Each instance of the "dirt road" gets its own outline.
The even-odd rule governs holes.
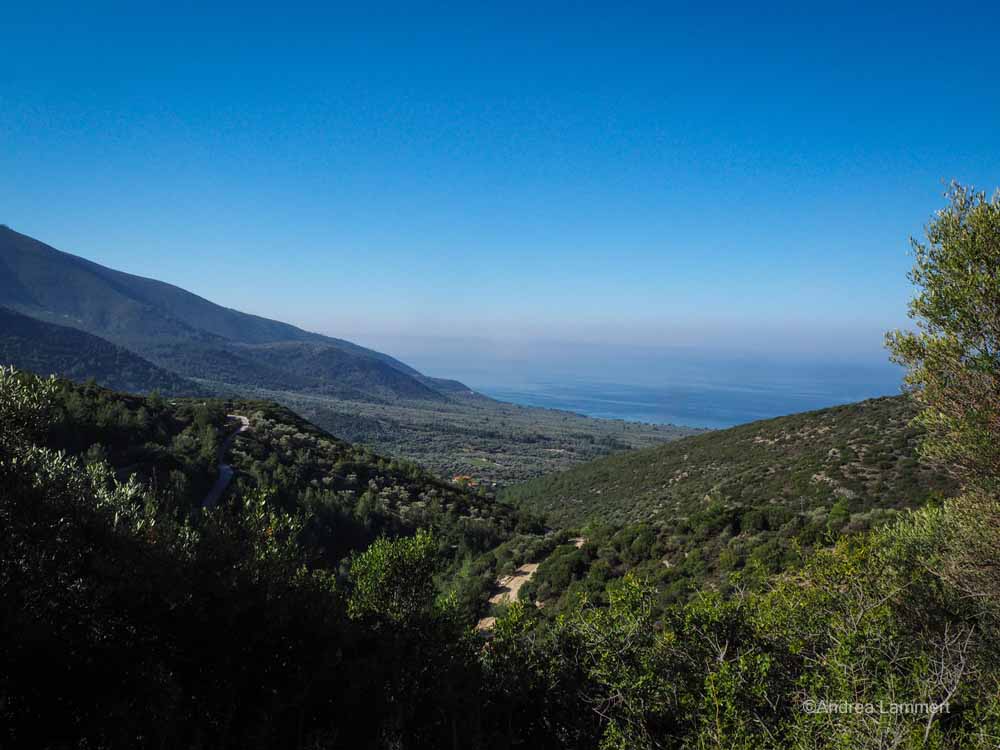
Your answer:
[[[489,599],[490,603],[496,605],[516,601],[521,587],[531,579],[539,567],[539,563],[527,563],[517,569],[513,575],[503,577],[496,582],[498,592]],[[480,631],[490,631],[494,626],[496,617],[490,616],[481,619],[477,624],[476,628]],[[585,537],[577,537],[569,540],[578,550],[587,542]],[[536,602],[537,606],[542,607],[542,602]]]
[[[538,563],[523,564],[513,575],[502,578],[498,581],[498,586],[500,590],[490,599],[490,604],[500,604],[506,601],[512,602],[517,600],[518,594],[522,586],[530,580],[539,567]]]
[[[522,586],[530,580],[539,567],[539,563],[527,563],[517,569],[513,575],[503,577],[496,582],[498,592],[489,599],[490,603],[496,605],[515,601]],[[477,624],[476,628],[480,631],[492,630],[495,623],[495,617],[490,616],[481,619]]]
[[[241,415],[232,414],[227,415],[227,419],[238,423],[238,427],[230,433],[220,447],[218,455],[219,475],[217,479],[203,501],[203,508],[215,508],[219,500],[233,479],[234,471],[231,465],[225,463],[225,458],[238,435],[249,429],[249,419]]]

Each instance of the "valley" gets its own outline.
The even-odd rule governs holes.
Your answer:
[[[571,412],[507,404],[470,392],[448,394],[448,399],[436,402],[397,401],[386,403],[344,400],[300,392],[246,389],[251,395],[284,404],[316,424],[346,440],[368,446],[381,453],[416,461],[443,477],[465,477],[490,491],[541,475],[560,471],[611,453],[653,446],[702,431],[690,428],[588,418]],[[204,381],[202,385],[222,392],[232,389],[220,384]]]
[[[128,747],[147,735],[171,746],[324,747],[616,748],[828,747],[811,741],[830,727],[796,708],[804,696],[876,697],[901,685],[930,704],[955,700],[957,719],[895,722],[891,731],[964,750],[980,728],[995,680],[996,584],[991,563],[997,547],[995,403],[997,363],[981,353],[956,352],[953,336],[936,356],[954,356],[941,371],[916,371],[931,384],[922,390],[707,431],[611,420],[494,401],[454,381],[430,378],[382,353],[220,307],[178,289],[96,266],[0,230],[1,353],[14,363],[74,378],[39,377],[24,369],[0,368],[0,614],[14,645],[0,660],[0,731],[17,746],[60,746],[42,738],[87,736],[95,747]],[[891,333],[888,344],[900,359],[924,357],[921,341]],[[37,706],[39,694],[61,708],[42,725],[18,706]],[[840,738],[856,736],[857,725],[836,726]]]
[[[0,54],[0,750],[1000,750],[1000,95],[1000,3],[460,3],[54,3],[6,3]]]
[[[61,251],[6,227],[0,227],[0,350],[5,362],[37,372],[57,374],[124,390],[175,395],[249,396],[282,403],[335,435],[387,455],[418,462],[444,477],[463,477],[489,491],[611,453],[654,445],[698,432],[692,428],[592,419],[568,412],[506,404],[475,393],[458,381],[428,377],[390,356],[346,341],[223,307],[172,285],[116,271]]]

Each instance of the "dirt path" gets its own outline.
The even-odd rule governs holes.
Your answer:
[[[528,563],[518,568],[513,575],[503,577],[495,583],[499,591],[489,599],[491,604],[496,605],[516,601],[521,587],[531,579],[539,567],[539,563]],[[489,631],[494,627],[496,618],[490,616],[481,619],[475,628],[479,631]],[[577,537],[569,540],[578,550],[587,542],[585,537]],[[541,607],[542,603],[538,601],[537,606]]]
[[[218,452],[219,476],[206,496],[203,502],[203,508],[215,508],[219,500],[233,479],[234,471],[231,465],[225,463],[225,457],[232,446],[237,436],[249,429],[249,419],[241,415],[231,414],[226,417],[239,423],[237,429],[233,430],[221,445]]]
[[[518,568],[513,575],[503,577],[497,581],[498,592],[488,600],[492,604],[497,605],[516,601],[521,587],[531,579],[539,567],[539,563],[527,563]],[[489,616],[481,619],[477,624],[476,629],[480,631],[487,631],[493,629],[496,617]]]
[[[517,569],[513,575],[502,577],[495,583],[499,591],[489,599],[490,603],[496,605],[515,601],[522,586],[530,580],[539,567],[539,563],[527,563]],[[496,617],[491,616],[480,619],[476,626],[477,631],[490,631],[494,628]]]
[[[491,604],[500,604],[506,601],[510,602],[516,601],[521,587],[531,579],[539,566],[538,562],[523,565],[517,569],[513,575],[502,578],[498,581],[499,592],[489,599]]]
[[[528,582],[538,569],[539,563],[526,563],[514,571],[514,575],[505,576],[495,583],[499,591],[490,598],[490,604],[501,604],[517,601],[517,596],[522,586]],[[485,617],[476,624],[476,629],[481,631],[492,630],[497,621],[496,617]],[[569,540],[570,544],[578,549],[588,542],[585,537],[579,536]],[[543,602],[536,602],[537,606],[541,607]]]

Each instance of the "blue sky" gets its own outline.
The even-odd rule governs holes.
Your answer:
[[[954,178],[992,190],[1000,184],[1000,12],[995,4],[816,5],[682,4],[494,4],[495,8],[370,5],[365,13],[286,2],[270,5],[127,4],[50,5],[36,18],[25,9],[7,8],[0,36],[0,222],[103,264],[175,283],[226,305],[374,345],[440,371],[472,350],[527,360],[537,351],[706,349],[720,353],[880,359],[881,331],[905,323],[907,242],[942,202],[943,181]]]

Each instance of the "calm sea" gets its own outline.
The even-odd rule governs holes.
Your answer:
[[[878,396],[899,394],[900,390],[899,371],[887,368],[875,371],[846,368],[825,368],[793,372],[784,369],[768,375],[761,373],[734,373],[731,381],[723,373],[692,379],[668,379],[658,385],[633,385],[582,379],[569,381],[548,379],[514,384],[469,383],[473,388],[494,398],[519,404],[566,410],[594,417],[698,427],[721,428],[762,419],[852,402]]]

